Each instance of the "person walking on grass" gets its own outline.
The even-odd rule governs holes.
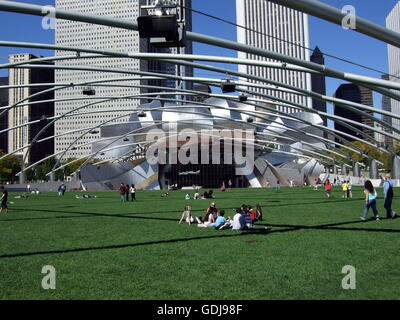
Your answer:
[[[331,196],[331,192],[332,186],[329,180],[329,178],[325,183],[325,191],[327,198],[330,198]]]
[[[342,190],[343,194],[342,192],[342,198],[347,198],[348,194],[348,185],[346,180],[344,181],[343,182],[341,186]]]
[[[136,199],[136,189],[134,184],[132,184],[129,190],[131,195],[131,201],[137,200]]]
[[[121,182],[119,189],[120,199],[121,202],[124,202],[125,200],[126,187],[125,187],[124,183]]]
[[[393,183],[390,179],[391,177],[389,172],[385,176],[385,181],[383,186],[384,188],[384,207],[386,210],[386,214],[387,218],[391,218],[393,219],[397,216],[396,212],[393,211],[391,207],[392,206],[393,194]]]
[[[128,183],[125,188],[125,194],[126,202],[129,202],[129,192],[130,188]]]
[[[276,191],[280,191],[280,182],[281,181],[277,180],[276,185]]]
[[[368,216],[369,208],[372,208],[375,220],[379,221],[380,220],[379,213],[377,209],[376,204],[377,193],[372,184],[370,180],[366,180],[364,186],[365,200],[364,215],[359,218],[363,221],[366,221]]]
[[[352,198],[352,185],[350,180],[348,180],[347,195],[348,198]]]
[[[1,200],[1,204],[0,213],[4,212],[2,211],[4,210],[5,212],[3,213],[7,213],[8,212],[8,208],[7,204],[8,200],[8,191],[3,187],[5,186],[1,186],[0,190],[2,193],[2,195],[0,199]]]

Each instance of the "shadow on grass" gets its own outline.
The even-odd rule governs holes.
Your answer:
[[[59,250],[40,251],[32,252],[21,253],[0,255],[0,259],[9,258],[40,255],[55,254],[59,254],[77,252],[97,250],[119,249],[122,248],[137,247],[149,245],[165,244],[170,243],[174,243],[186,241],[199,240],[218,238],[226,238],[243,236],[251,234],[266,234],[269,232],[264,229],[254,229],[246,231],[231,233],[229,234],[223,231],[218,234],[213,235],[193,237],[185,238],[181,238],[162,240],[145,242],[125,244],[114,245],[100,246],[86,247],[69,249]]]
[[[240,232],[231,230],[221,231],[214,235],[192,237],[186,238],[180,238],[163,240],[135,243],[101,246],[97,246],[77,248],[58,250],[41,251],[9,254],[0,255],[0,259],[39,255],[70,253],[86,251],[116,249],[160,244],[175,243],[188,241],[209,239],[218,238],[229,238],[250,235],[263,235],[277,233],[291,232],[299,230],[308,230],[312,229],[319,230],[333,230],[379,232],[400,233],[400,230],[392,229],[364,228],[344,228],[339,226],[357,223],[366,223],[368,222],[356,221],[346,221],[335,223],[312,226],[302,225],[272,224],[259,223],[255,226],[260,226],[279,227],[284,229],[265,230],[265,228],[256,228]],[[145,217],[127,217],[130,218],[167,220],[172,220],[175,222],[178,220],[174,219]]]
[[[49,213],[58,213],[75,214],[75,216],[56,216],[46,217],[28,218],[12,219],[0,220],[0,222],[26,221],[35,220],[40,220],[63,219],[73,218],[96,217],[106,217],[136,219],[161,220],[162,221],[172,221],[177,222],[180,220],[177,218],[165,218],[155,217],[137,216],[136,213],[126,214],[116,214],[98,213],[80,212],[70,211],[56,210],[36,209],[32,209],[20,208],[18,209],[33,211]],[[152,214],[155,212],[150,212],[148,214]],[[170,211],[173,212],[177,211]]]
[[[257,223],[257,225],[273,227],[290,228],[289,230],[303,230],[307,229],[322,230],[333,230],[356,231],[379,232],[396,233],[400,233],[400,229],[388,229],[372,228],[342,227],[339,226],[358,223],[365,224],[374,221],[374,223],[380,223],[372,220],[363,221],[357,220],[341,222],[326,224],[312,226],[306,225],[295,225],[281,224],[277,224]],[[390,218],[382,218],[380,219],[391,220]],[[283,231],[287,229],[281,229]],[[271,230],[274,231],[276,230]]]

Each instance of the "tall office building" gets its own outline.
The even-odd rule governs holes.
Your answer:
[[[389,68],[390,80],[395,81],[400,83],[400,48],[388,45],[388,52]],[[386,22],[387,28],[399,33],[400,33],[400,0],[392,10],[387,17]],[[391,99],[391,108],[392,112],[396,114],[400,114],[400,101]],[[392,119],[392,124],[396,129],[400,129],[400,119]],[[396,93],[400,94],[400,91],[396,91]]]
[[[88,156],[92,150],[90,142],[100,138],[100,130],[92,130],[92,134],[88,134],[82,137],[83,130],[102,124],[113,124],[126,122],[136,107],[141,103],[140,99],[133,97],[148,91],[135,87],[93,87],[95,94],[89,99],[81,94],[84,86],[76,84],[104,79],[140,77],[134,71],[152,71],[151,63],[135,59],[106,57],[108,58],[84,59],[57,62],[57,66],[66,67],[73,65],[102,68],[126,70],[130,74],[111,72],[100,72],[69,70],[56,70],[56,82],[73,83],[69,88],[56,91],[56,98],[64,101],[56,102],[56,115],[61,115],[67,112],[77,113],[94,112],[70,117],[57,121],[55,127],[55,152],[61,152],[77,140],[77,148],[68,152],[67,157],[81,157]],[[65,20],[56,20],[55,45],[70,46],[77,48],[86,48],[127,53],[132,52],[149,52],[149,45],[147,39],[139,39],[139,32],[129,30]],[[56,0],[56,6],[60,9],[72,10],[129,21],[136,21],[137,17],[142,14],[139,7],[154,2],[149,0]],[[129,85],[133,86],[148,83],[138,80],[112,82],[112,84]],[[57,51],[56,56],[71,55],[71,52]],[[191,15],[186,13],[185,22],[191,26]],[[159,70],[159,66],[155,66],[157,72],[171,73],[175,70]],[[109,101],[105,101],[100,97],[119,98]],[[71,98],[82,98],[78,100],[65,101]],[[89,103],[93,105],[86,107],[82,107]],[[191,4],[189,0],[188,4],[184,3],[186,7]]]
[[[382,104],[382,110],[390,112],[392,112],[392,110],[391,106],[392,100],[390,97],[382,95],[381,106]],[[389,125],[393,125],[393,120],[395,120],[391,117],[386,115],[382,115],[382,120],[389,124]],[[386,136],[385,135],[382,142],[386,145],[390,145],[393,143],[393,139]],[[386,74],[381,77],[384,80],[388,80],[390,79],[389,75]],[[383,130],[388,131],[386,132],[392,133],[392,130],[391,130],[387,128],[383,128]]]
[[[22,124],[36,120],[42,120],[28,126],[22,126],[8,132],[8,154],[32,142],[32,140],[44,127],[47,123],[46,118],[54,116],[54,102],[48,100],[54,100],[54,92],[50,92],[29,99],[23,102],[38,102],[34,104],[15,107],[8,111],[8,126],[9,128],[18,126]],[[10,86],[15,85],[25,85],[41,83],[54,83],[54,70],[45,68],[33,68],[29,69],[21,68],[9,70],[9,75],[8,82]],[[42,159],[46,156],[54,153],[54,140],[51,138],[39,143],[34,143],[25,162],[34,163]],[[20,87],[9,89],[8,105],[13,105],[34,94],[47,89],[52,86],[46,87]],[[42,57],[30,54],[15,54],[9,56],[9,63],[30,60]],[[37,140],[54,136],[54,126],[51,126],[39,136]],[[26,148],[16,153],[20,158],[25,157],[28,149]],[[51,62],[46,64],[52,65]],[[39,102],[40,101],[48,101],[46,102]]]
[[[370,89],[350,83],[340,85],[334,94],[334,97],[362,104],[373,107],[373,97],[372,92]],[[334,115],[338,116],[364,124],[374,128],[375,122],[370,118],[363,116],[356,112],[353,112],[343,107],[339,104],[334,104]],[[365,137],[361,136],[358,132],[340,124],[335,122],[334,126],[336,130],[359,137],[362,139],[365,139]],[[373,139],[374,137],[374,131],[354,125],[351,125]],[[374,115],[372,111],[368,111],[362,110],[370,115]],[[345,139],[351,141],[352,139],[348,137],[344,136]]]
[[[6,132],[4,133],[0,133],[0,150],[6,153],[8,149],[8,133]],[[8,104],[8,89],[0,89],[0,107],[9,105]],[[0,132],[8,127],[8,114],[7,112],[0,116]],[[0,86],[4,86],[8,85],[8,77],[0,77]]]
[[[311,85],[312,91],[318,93],[322,95],[326,95],[326,81],[324,75],[316,74],[311,74]],[[321,65],[325,64],[324,56],[318,47],[318,45],[314,50],[310,58],[310,61]],[[312,98],[312,108],[318,111],[325,112],[325,114],[327,110],[327,106],[325,101],[314,98]],[[327,126],[327,119],[323,117],[323,121],[325,126]]]
[[[245,44],[309,61],[310,57],[309,51],[303,47],[309,47],[308,16],[303,13],[271,2],[267,0],[236,0],[237,23],[247,29],[237,27],[237,42]],[[310,75],[305,73],[278,69],[255,66],[248,66],[240,65],[239,71],[245,73],[280,82],[304,89],[311,90],[311,79]],[[249,88],[252,90],[260,93],[287,100],[311,108],[311,99],[304,96],[272,90]],[[264,58],[251,54],[239,52],[239,58],[257,60],[276,61],[270,59]],[[299,110],[282,106],[277,109],[287,112],[294,112]]]

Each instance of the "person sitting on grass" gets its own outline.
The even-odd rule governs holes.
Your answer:
[[[224,210],[220,210],[218,213],[218,214],[217,218],[215,222],[208,225],[208,227],[213,227],[217,229],[226,223],[227,220],[226,219],[224,216],[225,213]]]
[[[193,198],[194,200],[198,200],[200,197],[199,193],[196,191],[194,194]]]
[[[190,200],[191,198],[188,192],[185,196],[185,200]]]
[[[204,218],[203,219],[203,223],[201,223],[197,226],[202,227],[206,227],[215,222],[217,220],[214,217],[213,211],[211,210],[207,210],[207,212]]]
[[[244,216],[243,217],[242,212],[240,208],[236,208],[236,213],[233,218],[232,226],[232,230],[243,230],[247,229],[247,227]]]
[[[253,209],[251,205],[248,205],[249,214],[252,221],[252,223],[253,225],[256,220],[256,214],[254,209]]]
[[[242,213],[244,217],[245,221],[246,224],[248,228],[252,227],[253,225],[253,220],[251,218],[249,210],[249,206],[247,206],[245,205]]]
[[[180,225],[184,219],[189,225],[193,223],[201,223],[200,219],[197,217],[193,217],[191,213],[191,206],[187,205],[185,205],[184,210],[182,214],[181,218],[179,222]]]
[[[89,195],[85,194],[81,196],[76,195],[75,197],[78,199],[93,199],[98,197],[94,195]]]
[[[215,202],[212,202],[206,212],[208,215],[209,211],[213,216],[215,221],[216,217],[217,219],[217,214],[218,210],[215,205]]]
[[[260,205],[261,204],[256,204],[256,211],[255,209],[256,217],[256,221],[263,221],[263,216],[262,209]]]
[[[13,198],[18,199],[27,199],[28,198],[28,194],[27,196],[24,192],[22,195],[16,196]]]

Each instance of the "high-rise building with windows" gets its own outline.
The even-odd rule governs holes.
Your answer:
[[[353,102],[362,104],[373,107],[373,99],[372,90],[352,83],[347,83],[339,86],[335,93],[334,92],[334,97],[345,100]],[[357,112],[351,111],[345,108],[339,104],[334,104],[334,115],[338,116],[360,123],[373,127],[375,126],[374,120],[369,117],[363,116]],[[358,137],[362,139],[366,139],[366,137],[362,136],[359,132],[339,123],[335,122],[334,126],[336,130]],[[354,127],[374,140],[374,131],[363,127],[351,124]],[[373,115],[373,111],[369,111],[361,110],[366,113]],[[347,140],[352,141],[351,137],[343,136]]]
[[[40,140],[46,138],[43,142],[33,144],[28,156],[26,156],[28,148],[20,149],[31,143],[36,136],[47,124],[47,118],[54,116],[54,95],[53,91],[27,99],[29,97],[41,91],[51,88],[51,86],[45,87],[30,87],[25,85],[44,83],[52,84],[54,81],[54,70],[45,68],[17,68],[9,70],[8,82],[10,86],[20,86],[9,89],[8,105],[11,106],[20,102],[21,106],[14,107],[8,111],[8,128],[16,128],[8,132],[8,153],[17,151],[15,154],[21,158],[25,157],[25,162],[34,163],[42,159],[46,156],[54,153],[54,141],[52,137],[54,134],[54,125],[50,126],[38,136],[36,140]],[[31,60],[42,57],[31,54],[14,54],[9,56],[9,63]],[[31,121],[36,122],[25,126],[20,126]],[[45,63],[40,63],[52,65],[52,63]]]
[[[390,80],[395,81],[400,83],[400,48],[388,44],[388,52],[389,68]],[[386,20],[386,24],[387,28],[400,33],[400,0],[388,15]],[[400,113],[400,101],[393,99],[391,99],[390,103],[392,112],[399,115]],[[400,129],[400,119],[392,119],[392,124],[396,129]],[[400,94],[400,91],[396,91],[396,93]]]
[[[175,73],[182,74],[182,68],[173,68],[164,64],[156,64],[142,60],[127,58],[112,57],[84,59],[82,54],[81,59],[73,60],[59,61],[55,64],[59,67],[68,67],[75,65],[86,67],[103,68],[127,71],[127,73],[115,72],[99,72],[64,69],[56,70],[56,82],[73,84],[67,88],[56,91],[55,98],[61,100],[55,104],[56,116],[69,112],[72,116],[75,112],[77,115],[64,118],[55,123],[55,153],[61,152],[77,141],[76,146],[69,150],[65,157],[84,157],[90,155],[92,148],[90,142],[100,138],[101,134],[99,129],[93,129],[91,133],[84,135],[85,130],[104,124],[114,124],[126,121],[141,101],[137,96],[148,92],[148,90],[135,87],[142,84],[175,86],[174,82],[160,83],[140,81],[137,71],[153,71],[163,73]],[[141,39],[137,31],[130,30],[79,22],[58,19],[56,23],[55,41],[56,45],[121,52],[150,52],[147,39]],[[129,21],[136,21],[137,17],[145,12],[140,10],[142,5],[153,4],[151,0],[56,0],[56,5],[58,9],[72,10]],[[121,78],[136,78],[126,81],[112,81],[113,85],[123,85],[109,87],[92,85],[95,94],[89,97],[82,95],[83,89],[88,86],[80,83]],[[191,15],[189,10],[184,10],[184,17],[187,29],[191,31]],[[57,51],[56,56],[72,55],[70,52]],[[182,0],[185,7],[191,8],[191,1]],[[186,46],[185,53],[191,53],[191,42]],[[173,52],[178,49],[169,49]]]
[[[322,95],[326,95],[326,83],[325,76],[320,74],[311,74],[312,91],[318,93]],[[321,65],[325,65],[325,60],[323,54],[317,45],[310,58],[310,61]],[[327,111],[327,105],[325,101],[316,98],[312,98],[312,108],[318,111],[325,112]],[[323,117],[324,125],[327,126],[327,119]]]
[[[391,106],[392,100],[390,97],[386,96],[383,95],[381,100],[382,110],[390,112],[392,112],[392,110]],[[382,120],[392,126],[393,124],[393,120],[394,120],[391,116],[383,115],[382,116]],[[392,142],[393,139],[386,136],[384,136],[383,139],[385,145],[392,145],[393,141]],[[389,75],[385,74],[380,77],[384,80],[390,80],[390,79]],[[392,130],[385,127],[386,128],[382,128],[387,132],[392,133]]]
[[[0,133],[0,150],[1,150],[6,153],[8,149],[8,133],[6,132],[4,133]],[[8,90],[6,89],[0,89],[0,107],[9,105],[8,104]],[[8,114],[7,112],[0,116],[0,132],[8,127]],[[8,85],[8,77],[0,77],[0,86],[4,86]],[[0,112],[2,111],[1,109]]]
[[[237,24],[246,28],[237,27],[237,41],[248,45],[308,61],[310,60],[310,53],[305,47],[309,48],[308,16],[303,13],[271,2],[267,0],[236,0]],[[276,81],[304,89],[311,90],[311,75],[301,72],[255,66],[251,66],[239,65],[239,71],[245,73]],[[250,90],[282,99],[288,100],[294,103],[311,108],[312,106],[311,99],[304,96],[273,90],[250,88]],[[239,52],[239,58],[258,60],[275,61],[270,59],[260,57],[252,54]],[[277,109],[287,112],[299,111],[296,109],[282,106]]]

